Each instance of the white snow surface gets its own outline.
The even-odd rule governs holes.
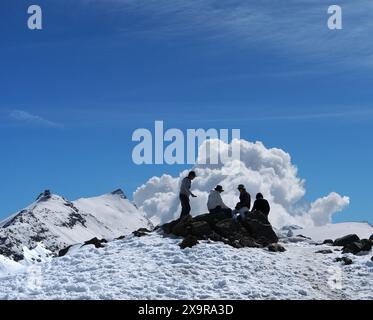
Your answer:
[[[18,272],[24,271],[25,269],[25,267],[21,264],[5,257],[5,256],[0,255],[0,279],[5,276],[8,275],[13,275]]]
[[[72,203],[60,196],[52,194],[49,198],[41,198],[23,210],[0,223],[0,250],[10,250],[13,258],[19,259],[24,256],[24,249],[33,249],[41,242],[46,249],[54,252],[73,244],[80,243],[95,237],[109,239],[128,234],[141,227],[149,228],[153,227],[150,222],[141,211],[136,208],[124,195],[120,190],[116,192],[97,197],[80,199]]]
[[[203,241],[195,247],[181,250],[178,245],[181,239],[164,237],[154,231],[148,236],[138,238],[131,235],[123,240],[110,241],[104,248],[97,249],[93,246],[86,246],[73,251],[66,256],[34,265],[31,272],[27,269],[22,273],[11,275],[3,275],[0,280],[0,299],[194,299],[198,300],[209,299],[373,299],[373,262],[369,260],[371,255],[357,256],[350,256],[354,261],[353,265],[343,266],[333,260],[340,255],[339,250],[327,255],[314,252],[323,249],[336,249],[328,246],[316,246],[306,241],[302,242],[285,244],[287,251],[283,253],[272,253],[264,249],[256,249],[252,248],[236,249],[222,243]],[[341,287],[333,285],[335,276],[341,274]]]
[[[104,226],[107,231],[96,231],[99,233],[101,232],[102,236],[107,239],[123,235],[127,235],[136,230],[143,227],[148,228],[152,228],[152,225],[142,212],[135,207],[130,201],[121,195],[106,194],[101,196],[92,198],[83,198],[73,202],[76,207],[81,211],[92,215],[97,220],[98,224]]]

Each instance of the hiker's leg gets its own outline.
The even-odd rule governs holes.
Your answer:
[[[190,215],[191,210],[190,201],[189,197],[186,197],[186,215]]]
[[[235,210],[232,211],[232,218],[235,220],[237,220],[237,218],[239,215],[239,211],[235,209]]]
[[[243,219],[245,218],[247,213],[249,213],[249,209],[246,207],[244,207],[240,209],[239,212],[240,217]]]
[[[185,203],[182,195],[180,193],[179,198],[181,205],[181,212],[180,217],[184,216],[185,212]]]
[[[180,196],[180,200],[182,209],[181,213],[180,218],[190,214],[191,209],[189,201],[189,197],[181,194]]]

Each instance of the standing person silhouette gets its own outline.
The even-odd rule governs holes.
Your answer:
[[[189,196],[196,197],[190,190],[191,188],[191,182],[196,178],[196,174],[194,171],[190,171],[187,177],[185,177],[182,181],[180,188],[180,192],[179,197],[181,204],[182,209],[181,213],[180,218],[181,219],[186,216],[190,215],[191,208],[190,204],[190,201]]]

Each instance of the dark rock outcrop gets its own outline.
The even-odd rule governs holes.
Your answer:
[[[342,252],[345,253],[350,253],[355,255],[361,252],[367,252],[371,250],[372,248],[372,243],[370,240],[366,239],[361,239],[363,240],[356,241],[348,244],[343,247]]]
[[[40,194],[39,195],[36,200],[38,202],[46,201],[50,199],[52,195],[50,190],[46,190]]]
[[[191,239],[204,240],[220,241],[230,245],[236,248],[249,247],[259,248],[278,243],[278,238],[266,216],[257,210],[247,215],[246,218],[238,221],[233,219],[230,214],[223,213],[211,214],[204,214],[193,218],[189,215],[177,220],[165,224],[161,227],[165,234],[171,234],[176,236],[183,237],[191,241]],[[281,248],[278,252],[283,252]]]
[[[189,235],[184,238],[184,239],[179,245],[181,249],[190,248],[198,244],[199,243],[197,237],[196,237],[192,235]]]
[[[301,234],[298,234],[297,237],[302,238],[308,240],[312,240],[312,238],[305,236]]]
[[[67,247],[62,249],[58,252],[58,257],[62,257],[66,255],[72,246],[73,245],[71,245]]]
[[[315,253],[326,254],[331,254],[334,252],[332,250],[328,249],[324,250],[320,250],[315,252]]]
[[[362,246],[362,250],[360,251],[370,251],[372,249],[373,245],[372,241],[367,239],[363,239],[361,240]]]
[[[345,236],[341,238],[336,239],[333,244],[335,246],[343,246],[343,247],[347,245],[355,242],[359,242],[360,240],[360,238],[355,234],[352,234]]]
[[[342,253],[347,253],[356,254],[362,251],[363,245],[360,241],[358,242],[353,242],[348,244],[343,248]]]
[[[285,252],[286,250],[283,246],[277,243],[273,243],[269,245],[268,246],[268,250],[271,252]]]
[[[173,227],[172,229],[172,233],[177,236],[185,237],[191,234],[193,220],[191,216],[186,216],[178,221]]]
[[[82,247],[89,245],[93,245],[97,248],[102,248],[105,246],[102,244],[109,242],[105,239],[101,239],[101,240],[96,237],[84,242],[81,246]],[[65,256],[74,245],[70,245],[58,251],[58,257],[62,257]],[[77,245],[79,245],[78,243]]]
[[[8,238],[4,237],[0,237],[0,255],[2,255],[10,258],[14,260],[15,261],[19,261],[23,259],[24,258],[23,254],[18,254],[12,250],[12,245]]]
[[[352,259],[351,259],[347,257],[342,257],[340,258],[336,258],[335,262],[336,261],[337,262],[341,262],[345,265],[349,265],[353,264],[353,263]]]
[[[328,239],[324,240],[323,244],[329,245],[333,245],[334,243],[335,242],[331,239]]]
[[[191,227],[191,234],[195,236],[199,239],[203,239],[211,235],[213,231],[208,223],[204,221],[198,221],[196,222],[192,222]]]
[[[242,222],[242,224],[251,234],[253,238],[257,240],[260,244],[267,245],[273,243],[277,243],[279,240],[270,223],[265,215],[258,211],[254,211],[249,214]]]
[[[237,235],[241,233],[245,235],[246,235],[246,230],[241,230],[242,226],[237,222],[232,219],[226,219],[219,222],[215,225],[214,230],[220,235],[225,238],[229,238],[236,239],[236,237],[238,241],[239,235]]]
[[[371,241],[373,241],[373,234],[372,234],[369,239]]]
[[[82,247],[88,245],[93,245],[97,248],[102,248],[103,246],[104,248],[103,243],[107,243],[107,240],[103,239],[99,240],[99,239],[95,237],[95,238],[92,239],[84,242],[84,245],[83,243]]]
[[[62,223],[61,225],[62,227],[66,227],[72,229],[75,225],[79,224],[85,227],[86,227],[86,220],[80,213],[73,211],[75,212],[71,212],[68,217],[68,220]]]
[[[140,237],[148,235],[151,231],[145,228],[141,228],[133,232],[133,235],[137,237]]]
[[[126,199],[128,198],[126,196],[122,189],[118,189],[110,193],[113,195],[119,195],[121,198]]]

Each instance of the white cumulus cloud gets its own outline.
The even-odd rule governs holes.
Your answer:
[[[253,143],[245,140],[233,140],[230,145],[218,140],[210,140],[201,145],[202,149],[206,143],[210,145],[210,149],[221,150],[225,148],[231,149],[234,144],[240,144],[240,160],[234,160],[216,165],[204,164],[198,164],[193,168],[197,173],[197,177],[192,184],[193,193],[199,197],[191,199],[192,211],[193,216],[207,212],[206,204],[209,191],[219,184],[224,187],[223,199],[227,205],[233,208],[238,200],[237,185],[244,184],[254,200],[256,193],[262,192],[271,205],[270,221],[277,227],[292,224],[303,226],[314,226],[329,223],[333,214],[344,209],[349,203],[349,198],[341,196],[334,192],[311,203],[305,201],[305,181],[298,177],[296,165],[292,164],[290,155],[281,149],[275,148],[268,149],[260,142]],[[184,170],[177,178],[166,174],[160,177],[153,177],[134,192],[134,200],[136,205],[146,213],[148,217],[156,223],[164,223],[178,217],[180,213],[180,206],[178,197],[180,181],[188,173]],[[202,163],[200,157],[196,163]],[[219,149],[219,145],[225,147]]]

